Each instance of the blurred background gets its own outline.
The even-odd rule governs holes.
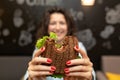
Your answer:
[[[106,56],[119,56],[120,54],[120,0],[0,0],[0,55],[1,59],[4,57],[11,57],[13,58],[17,56],[18,57],[29,57],[29,58],[26,62],[29,60],[32,55],[33,49],[34,51],[35,40],[35,36],[36,28],[39,24],[40,19],[42,18],[42,14],[45,9],[46,8],[50,6],[55,6],[55,5],[63,7],[70,11],[76,22],[78,30],[77,34],[79,41],[83,42],[83,43],[87,50],[89,56],[94,65],[94,67],[95,71],[102,70],[101,64],[102,62],[101,57],[105,55]],[[89,5],[90,1],[95,1],[90,3]],[[25,63],[24,66],[27,66]]]

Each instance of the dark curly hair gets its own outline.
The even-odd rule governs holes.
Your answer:
[[[49,7],[45,12],[42,17],[42,19],[39,26],[38,26],[36,38],[39,39],[37,38],[42,38],[44,36],[49,35],[48,31],[48,27],[50,20],[50,18],[51,14],[55,13],[59,13],[63,14],[66,20],[68,28],[68,32],[67,35],[74,35],[75,31],[76,33],[76,28],[75,23],[72,16],[71,16],[69,12],[68,12],[63,8],[55,6],[53,7]]]

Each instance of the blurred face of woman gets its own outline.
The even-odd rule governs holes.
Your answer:
[[[65,36],[67,35],[68,29],[66,21],[64,15],[60,13],[54,13],[52,14],[51,14],[50,18],[50,22],[48,26],[48,33],[52,32],[56,33],[58,37],[58,41],[62,41]]]

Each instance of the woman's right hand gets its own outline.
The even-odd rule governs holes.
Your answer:
[[[49,64],[53,63],[52,62],[52,60],[48,58],[46,58],[40,57],[40,53],[41,54],[44,52],[45,48],[45,47],[40,48],[42,49],[36,50],[34,54],[35,54],[33,58],[29,63],[28,68],[29,79],[33,79],[32,80],[35,78],[35,79],[39,79],[44,76],[48,75],[52,75],[56,69],[54,66],[50,66],[42,65],[42,63]]]

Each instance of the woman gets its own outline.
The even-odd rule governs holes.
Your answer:
[[[54,7],[52,8],[47,10],[43,17],[43,19],[40,26],[40,29],[38,29],[37,38],[42,38],[44,36],[49,35],[50,32],[53,32],[57,34],[58,39],[58,41],[56,42],[61,43],[65,36],[68,35],[74,35],[75,31],[75,26],[74,21],[71,15],[63,9],[58,7]],[[76,59],[70,60],[66,62],[66,65],[71,66],[73,67],[70,67],[64,70],[66,76],[79,76],[80,79],[85,80],[94,80],[95,78],[93,71],[93,65],[89,58],[88,57],[86,53],[86,51],[84,47],[81,42],[79,42],[79,46],[75,46],[74,49],[82,55],[78,55],[83,57],[81,58],[83,59]],[[48,58],[40,57],[39,56],[45,49],[45,47],[43,47],[38,50],[37,49],[34,51],[32,60],[29,63],[28,70],[24,78],[26,80],[27,77],[28,79],[29,80],[44,80],[44,77],[42,77],[47,75],[46,80],[63,80],[63,78],[59,79],[49,76],[54,74],[53,73],[56,69],[56,67],[55,66],[51,66],[41,65],[41,63],[45,63],[48,64],[52,63],[52,60]],[[73,66],[71,65],[75,65]]]

